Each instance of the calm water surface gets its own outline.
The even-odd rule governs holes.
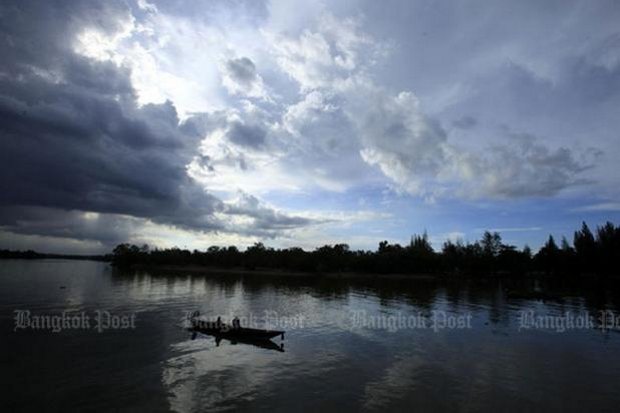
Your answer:
[[[102,262],[50,260],[34,261],[7,260],[0,262],[0,357],[3,378],[1,410],[202,411],[234,410],[313,411],[320,409],[351,411],[616,411],[620,401],[620,333],[598,328],[572,328],[560,333],[551,329],[519,329],[522,311],[531,311],[540,316],[569,314],[596,318],[601,310],[618,311],[620,293],[615,286],[551,285],[564,299],[509,298],[505,291],[524,291],[538,286],[532,281],[513,284],[496,281],[343,281],[270,277],[263,279],[118,272]],[[183,328],[186,312],[198,309],[202,314],[247,317],[259,327],[283,327],[286,331],[283,352],[224,340],[217,345],[212,336],[193,336]],[[86,314],[91,322],[87,328],[53,332],[49,329],[15,329],[15,310],[29,310],[31,315]],[[97,330],[96,313],[135,318],[135,328]],[[452,320],[472,316],[468,328],[432,328],[433,316]]]

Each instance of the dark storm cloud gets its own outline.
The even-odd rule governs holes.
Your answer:
[[[71,53],[71,48],[76,34],[84,27],[91,27],[107,34],[117,33],[130,16],[126,3],[120,0],[98,1],[85,0],[70,2],[59,0],[41,1],[15,1],[7,0],[0,3],[0,16],[2,37],[0,43],[2,54],[2,71],[6,74],[19,75],[37,68],[49,69],[64,65],[67,55]]]
[[[201,136],[200,115],[181,124],[175,108],[170,102],[137,106],[128,71],[109,62],[98,62],[76,55],[71,49],[72,41],[83,26],[116,33],[120,21],[127,21],[128,11],[123,2],[20,2],[4,3],[0,6],[0,108],[0,176],[1,225],[5,230],[23,233],[95,239],[111,242],[127,235],[127,219],[106,217],[97,227],[80,215],[79,210],[143,218],[188,229],[211,231],[228,230],[226,222],[214,217],[215,212],[227,213],[223,201],[206,192],[187,176],[186,167],[194,155]],[[232,130],[231,138],[251,146],[260,144],[265,137],[252,128],[240,126]],[[264,211],[246,210],[245,215],[263,217]],[[274,228],[278,228],[278,219],[273,219]],[[287,222],[288,216],[277,216]],[[298,225],[310,223],[307,219]]]
[[[100,84],[111,79],[114,84],[107,89],[103,83],[93,89],[76,86],[65,71],[63,83],[52,84],[34,75],[16,86],[9,87],[8,80],[0,80],[0,87],[13,93],[0,101],[0,127],[2,152],[5,159],[1,166],[2,176],[0,202],[7,204],[41,205],[57,208],[128,214],[181,225],[195,226],[201,224],[208,228],[208,222],[202,223],[194,217],[212,213],[217,207],[218,201],[193,186],[185,172],[185,165],[191,157],[191,150],[197,143],[197,137],[182,133],[178,127],[178,119],[174,107],[169,103],[136,108],[130,99],[125,103],[116,101],[113,95],[107,95],[98,89],[114,91],[115,77],[100,78]]]
[[[311,221],[305,217],[288,216],[270,208],[263,206],[257,198],[249,194],[241,193],[239,198],[233,203],[227,204],[226,211],[229,215],[252,216],[254,219],[252,226],[256,232],[268,235],[274,235],[273,230],[278,229],[282,230],[295,228],[306,225]],[[325,220],[320,222],[326,222]]]
[[[238,145],[256,148],[261,147],[265,141],[266,133],[264,129],[259,126],[245,125],[243,123],[236,121],[230,125],[227,135],[230,141]]]
[[[3,206],[0,210],[0,226],[8,231],[25,235],[43,235],[51,237],[78,240],[96,240],[106,245],[112,245],[127,241],[132,236],[132,232],[141,226],[138,219],[126,216],[86,213],[80,211],[41,207]]]
[[[256,78],[256,68],[254,64],[250,59],[246,57],[240,58],[227,60],[226,67],[231,78],[242,84],[251,84]]]
[[[247,57],[227,59],[221,70],[222,74],[222,83],[231,94],[242,94],[247,96],[269,100],[268,94],[265,89],[262,78],[258,73],[255,65],[253,61]]]

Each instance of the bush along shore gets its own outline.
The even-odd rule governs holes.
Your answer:
[[[177,248],[163,249],[151,249],[146,245],[141,246],[122,244],[115,247],[111,256],[112,264],[119,267],[177,269],[185,269],[192,272],[208,272],[215,269],[225,272],[248,273],[266,273],[270,272],[306,274],[357,274],[442,275],[526,275],[571,276],[583,275],[620,276],[620,227],[609,222],[592,232],[584,221],[580,230],[575,232],[571,243],[564,237],[558,244],[551,235],[541,249],[534,254],[527,245],[522,249],[503,243],[499,233],[485,232],[480,240],[472,243],[446,241],[440,251],[435,251],[429,243],[427,235],[414,235],[408,245],[391,244],[386,241],[380,242],[376,251],[351,250],[347,244],[326,245],[311,251],[295,248],[276,249],[267,247],[262,243],[257,243],[242,251],[234,246],[223,247],[213,246],[204,251],[190,251]]]

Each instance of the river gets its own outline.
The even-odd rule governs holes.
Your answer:
[[[463,280],[340,280],[331,278],[203,276],[119,271],[102,262],[58,260],[5,260],[0,263],[0,354],[4,379],[2,402],[3,411],[26,410],[169,411],[313,411],[324,410],[358,411],[615,411],[620,403],[620,327],[615,316],[620,308],[619,288],[608,284],[541,284],[535,281]],[[268,346],[255,346],[188,332],[185,327],[187,314],[196,310],[209,317],[240,318],[243,325],[286,330],[284,340],[277,338]],[[561,291],[557,297],[527,297],[507,291]]]

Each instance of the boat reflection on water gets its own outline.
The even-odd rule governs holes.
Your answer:
[[[268,350],[272,350],[280,352],[284,352],[284,343],[276,344],[272,340],[268,339],[254,339],[250,338],[230,337],[225,337],[218,334],[212,334],[204,332],[200,332],[190,329],[192,332],[191,340],[195,340],[199,333],[205,335],[210,336],[214,336],[216,345],[218,348],[223,339],[233,345],[239,344],[238,343],[250,345],[260,348]]]

